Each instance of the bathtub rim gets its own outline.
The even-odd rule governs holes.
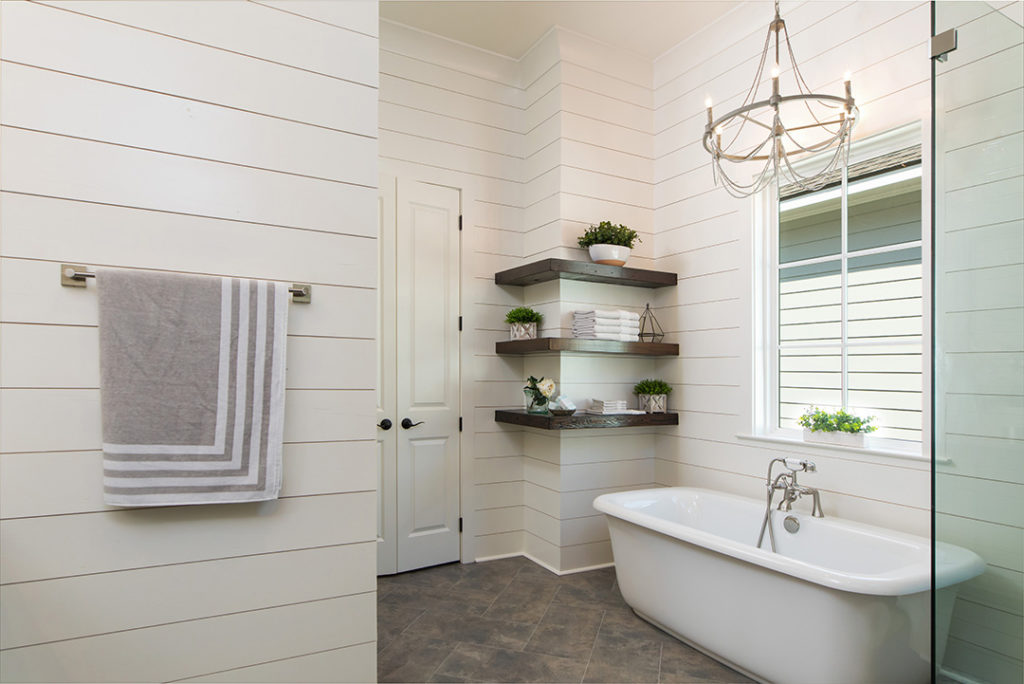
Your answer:
[[[781,555],[649,514],[626,508],[620,501],[658,494],[669,496],[674,492],[687,492],[763,506],[763,501],[724,492],[694,487],[658,487],[602,494],[593,501],[595,510],[637,526],[759,566],[840,591],[877,596],[899,596],[932,590],[930,540],[919,536],[835,517],[825,518],[822,523],[919,547],[925,552],[924,560],[889,572],[869,575],[831,569]],[[939,589],[970,579],[984,572],[986,566],[980,557],[970,550],[939,542],[936,546],[936,580],[934,588]],[[807,518],[806,514],[795,512],[800,518]]]

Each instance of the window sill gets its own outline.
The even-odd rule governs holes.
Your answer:
[[[736,436],[738,440],[755,441],[791,445],[798,445],[816,449],[824,449],[842,452],[894,458],[923,462],[931,462],[931,456],[922,454],[918,451],[889,449],[865,447],[854,447],[821,443],[809,443],[800,438],[777,435],[757,435],[741,434]],[[936,459],[937,464],[947,465],[952,463],[951,459]]]

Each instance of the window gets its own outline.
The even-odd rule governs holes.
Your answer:
[[[792,186],[780,188],[776,230],[768,244],[772,252],[766,336],[766,410],[765,423],[770,432],[800,429],[796,421],[809,405],[832,410],[843,407],[859,416],[875,416],[873,437],[920,442],[922,427],[922,263],[920,146],[911,147],[850,165],[832,184],[812,193]]]

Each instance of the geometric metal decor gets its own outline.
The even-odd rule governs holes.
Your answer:
[[[665,335],[664,331],[652,312],[648,303],[644,311],[640,317],[640,327],[639,338],[641,342],[655,343],[660,342],[664,339]]]

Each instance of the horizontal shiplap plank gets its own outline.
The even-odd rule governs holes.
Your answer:
[[[80,288],[60,287],[58,262],[0,258],[0,312],[5,322],[96,326],[98,319],[98,303],[95,287]],[[314,289],[314,305],[291,305],[289,312],[289,334],[294,335],[369,338],[373,337],[376,314],[376,291],[371,289],[319,286]],[[256,273],[219,272],[230,264],[221,264],[212,274],[234,276],[261,275]],[[285,278],[285,282],[309,280]],[[78,263],[84,260],[70,260]]]
[[[367,234],[376,223],[375,188],[354,185],[90,141],[5,127],[1,133],[5,152],[1,160],[2,188],[7,191],[217,218],[346,233]]]
[[[272,683],[292,681],[332,683],[341,682],[367,682],[376,680],[376,643],[364,643],[335,649],[220,672],[180,681],[187,682],[207,682]]]
[[[394,46],[385,43],[380,52],[380,73],[460,93],[502,104],[519,109],[522,93],[519,88],[430,61],[429,58],[415,58],[387,49],[393,47],[400,50],[409,46]]]
[[[373,36],[378,36],[378,12],[376,3],[359,0],[334,0],[328,3],[321,0],[251,0],[260,4],[339,27]]]
[[[0,583],[24,582],[163,565],[368,541],[376,535],[374,518],[364,514],[375,507],[376,492],[371,491],[226,506],[187,506],[121,510],[99,513],[4,520],[0,522],[0,538],[6,554],[0,574]],[[329,525],[323,524],[324,519],[335,521]]]
[[[0,519],[118,510],[103,503],[102,454],[98,451],[71,451],[65,452],[23,453],[0,454]],[[330,442],[287,444],[283,447],[283,471],[281,497],[292,497],[375,490],[377,473],[373,440],[353,442]],[[49,487],[39,488],[37,482],[53,483]]]
[[[0,678],[6,681],[37,682],[69,681],[161,681],[183,678],[374,640],[375,592],[316,601],[59,642],[6,651],[0,659]]]
[[[0,603],[3,607],[0,640],[6,649],[93,635],[308,601],[326,597],[375,592],[376,541],[354,544],[140,569],[0,586]],[[63,614],[62,620],[38,620],[39,616]],[[63,608],[74,604],[76,610],[64,612]],[[336,572],[339,567],[345,567],[347,572]]]
[[[376,156],[376,131],[360,131],[358,136],[229,108],[6,62],[0,68],[0,76],[5,82],[5,96],[0,105],[0,120],[6,125],[283,172],[371,186],[377,184],[376,168],[356,161]],[[365,104],[372,107],[375,101],[369,100]]]
[[[376,127],[376,88],[335,79],[258,59],[88,17],[29,2],[4,3],[4,23],[0,30],[0,55],[5,60],[263,114],[340,130],[372,135]]]
[[[99,389],[8,389],[0,389],[0,420],[5,428],[0,438],[0,452],[95,450],[102,446]],[[375,400],[373,390],[296,390],[286,390],[285,407],[284,442],[332,441],[373,439]],[[61,430],[48,429],[53,424],[61,424]]]
[[[376,86],[378,77],[376,60],[366,58],[377,53],[377,40],[371,35],[339,31],[337,27],[277,11],[257,3],[212,2],[186,3],[165,0],[142,3],[79,0],[69,1],[43,0],[47,5],[98,18],[265,60],[295,67],[371,86]]]
[[[0,324],[0,375],[6,388],[71,388],[94,389],[100,387],[99,360],[99,330],[91,327]],[[375,341],[293,336],[287,342],[286,387],[290,389],[373,389],[376,381],[375,368],[364,360],[375,355]]]

